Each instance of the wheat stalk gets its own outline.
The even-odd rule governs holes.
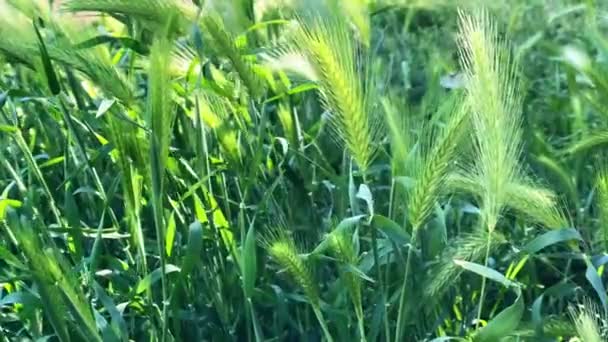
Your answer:
[[[343,265],[356,267],[358,258],[354,248],[352,240],[345,230],[336,230],[329,234],[328,239],[335,258]],[[360,338],[363,342],[365,339],[364,316],[363,311],[361,289],[361,279],[352,272],[342,270],[340,274],[347,287],[355,312],[358,322]]]

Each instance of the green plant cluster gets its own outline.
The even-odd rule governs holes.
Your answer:
[[[601,1],[531,0],[406,0],[0,0],[0,341],[26,341],[604,341],[608,339],[608,295],[606,291],[608,252],[608,6]]]

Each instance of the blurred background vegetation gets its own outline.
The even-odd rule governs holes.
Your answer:
[[[4,341],[364,341],[605,341],[608,337],[608,298],[605,290],[608,235],[608,2],[596,0],[229,0],[0,0],[0,338]],[[488,198],[499,197],[480,179],[512,161],[517,171],[495,187],[505,193],[493,224]],[[483,152],[486,145],[514,157],[494,160]],[[498,164],[484,174],[477,167]]]

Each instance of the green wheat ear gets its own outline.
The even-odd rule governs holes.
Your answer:
[[[497,232],[491,234],[485,230],[479,229],[472,233],[462,234],[450,241],[449,248],[445,250],[441,258],[440,262],[434,265],[428,273],[433,276],[427,278],[423,294],[425,299],[432,301],[439,298],[457,282],[463,270],[452,261],[456,259],[474,262],[478,262],[482,261],[485,254],[488,242],[488,235],[490,234],[491,241],[491,245],[496,247],[505,243],[506,241],[504,236]]]
[[[170,41],[163,38],[155,39],[151,49],[150,58],[147,104],[147,114],[152,134],[152,146],[156,146],[155,156],[158,160],[158,166],[160,170],[164,170],[169,151],[170,142],[174,116],[172,96],[171,80],[169,70],[170,54],[172,49],[172,45]]]
[[[606,165],[601,165],[598,169],[596,181],[597,195],[597,203],[599,210],[599,218],[602,235],[601,239],[604,241],[604,246],[608,246],[608,169]]]
[[[132,103],[134,97],[133,90],[123,74],[116,69],[112,62],[107,48],[100,46],[88,49],[79,49],[73,45],[77,42],[90,38],[86,31],[82,32],[77,32],[64,23],[53,22],[52,25],[59,33],[55,40],[47,42],[47,47],[50,57],[54,60],[66,66],[76,69],[108,95],[113,96],[128,104]],[[31,26],[31,20],[13,9],[7,7],[1,9],[0,18],[0,51],[32,67],[37,66],[40,56],[37,46],[37,41]]]
[[[512,183],[506,185],[508,197],[505,206],[518,212],[524,215],[532,222],[541,224],[548,228],[559,228],[568,227],[569,221],[560,208],[557,195],[551,190],[538,186],[531,180],[522,179],[520,181]],[[477,178],[473,178],[469,175],[462,172],[456,172],[447,176],[446,183],[446,187],[451,191],[469,193],[481,199],[483,192],[483,187],[482,180]]]
[[[180,29],[186,29],[190,23],[197,18],[198,8],[189,2],[180,0],[139,0],[135,1],[125,0],[67,0],[62,3],[62,8],[67,11],[72,12],[98,12],[113,15],[119,14],[138,19],[146,24],[153,30],[159,27],[163,27],[170,22],[177,18],[176,25],[171,27],[171,32]]]
[[[472,113],[472,123],[475,139],[476,159],[474,167],[475,178],[479,179],[482,185],[482,214],[485,226],[490,230],[494,229],[508,197],[507,185],[519,179],[521,174],[519,159],[521,148],[520,110],[521,104],[518,79],[516,75],[516,64],[510,57],[508,46],[505,41],[499,40],[497,29],[490,19],[487,11],[481,11],[472,16],[459,11],[460,20],[459,41],[462,65],[465,72],[467,100]]]
[[[302,290],[307,298],[320,325],[328,342],[333,341],[322,313],[320,304],[321,300],[317,283],[313,276],[312,272],[301,257],[295,242],[283,227],[273,227],[261,237],[260,242],[274,261],[285,270],[294,281]]]
[[[373,160],[377,151],[380,134],[380,121],[372,104],[375,98],[373,94],[373,83],[370,74],[361,78],[360,74],[366,74],[362,69],[362,54],[347,24],[342,18],[335,14],[322,17],[314,17],[307,20],[299,18],[299,27],[292,40],[293,47],[307,58],[316,75],[324,105],[331,114],[332,123],[337,135],[345,144],[353,158],[361,169],[365,172]]]
[[[606,319],[600,314],[596,305],[587,299],[585,302],[577,307],[570,305],[569,308],[569,314],[575,326],[576,332],[581,341],[588,342],[595,342],[606,341],[602,337],[600,326],[600,321]]]
[[[275,262],[285,270],[294,281],[303,291],[313,307],[319,307],[320,303],[320,297],[318,288],[311,271],[302,259],[294,241],[292,237],[288,235],[284,228],[271,228],[269,233],[263,236],[261,240],[262,245]]]
[[[235,39],[231,33],[225,28],[223,19],[216,13],[211,12],[205,15],[201,20],[201,24],[203,28],[212,38],[217,52],[227,57],[250,94],[255,98],[260,97],[264,91],[265,84],[254,70],[253,63],[243,57],[242,53],[235,44]]]
[[[422,161],[415,166],[416,182],[409,198],[408,211],[408,217],[414,230],[420,228],[430,214],[434,204],[439,196],[443,186],[447,178],[451,164],[456,156],[457,148],[466,131],[467,121],[467,113],[460,103],[456,103],[448,121],[444,128],[438,133],[429,135],[435,137],[434,146],[423,152]]]

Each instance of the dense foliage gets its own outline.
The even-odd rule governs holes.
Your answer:
[[[605,287],[608,258],[608,83],[608,8],[602,1],[532,0],[477,1],[335,0],[63,0],[0,0],[0,336],[2,340],[103,341],[432,341],[602,341],[608,339],[608,299]]]

